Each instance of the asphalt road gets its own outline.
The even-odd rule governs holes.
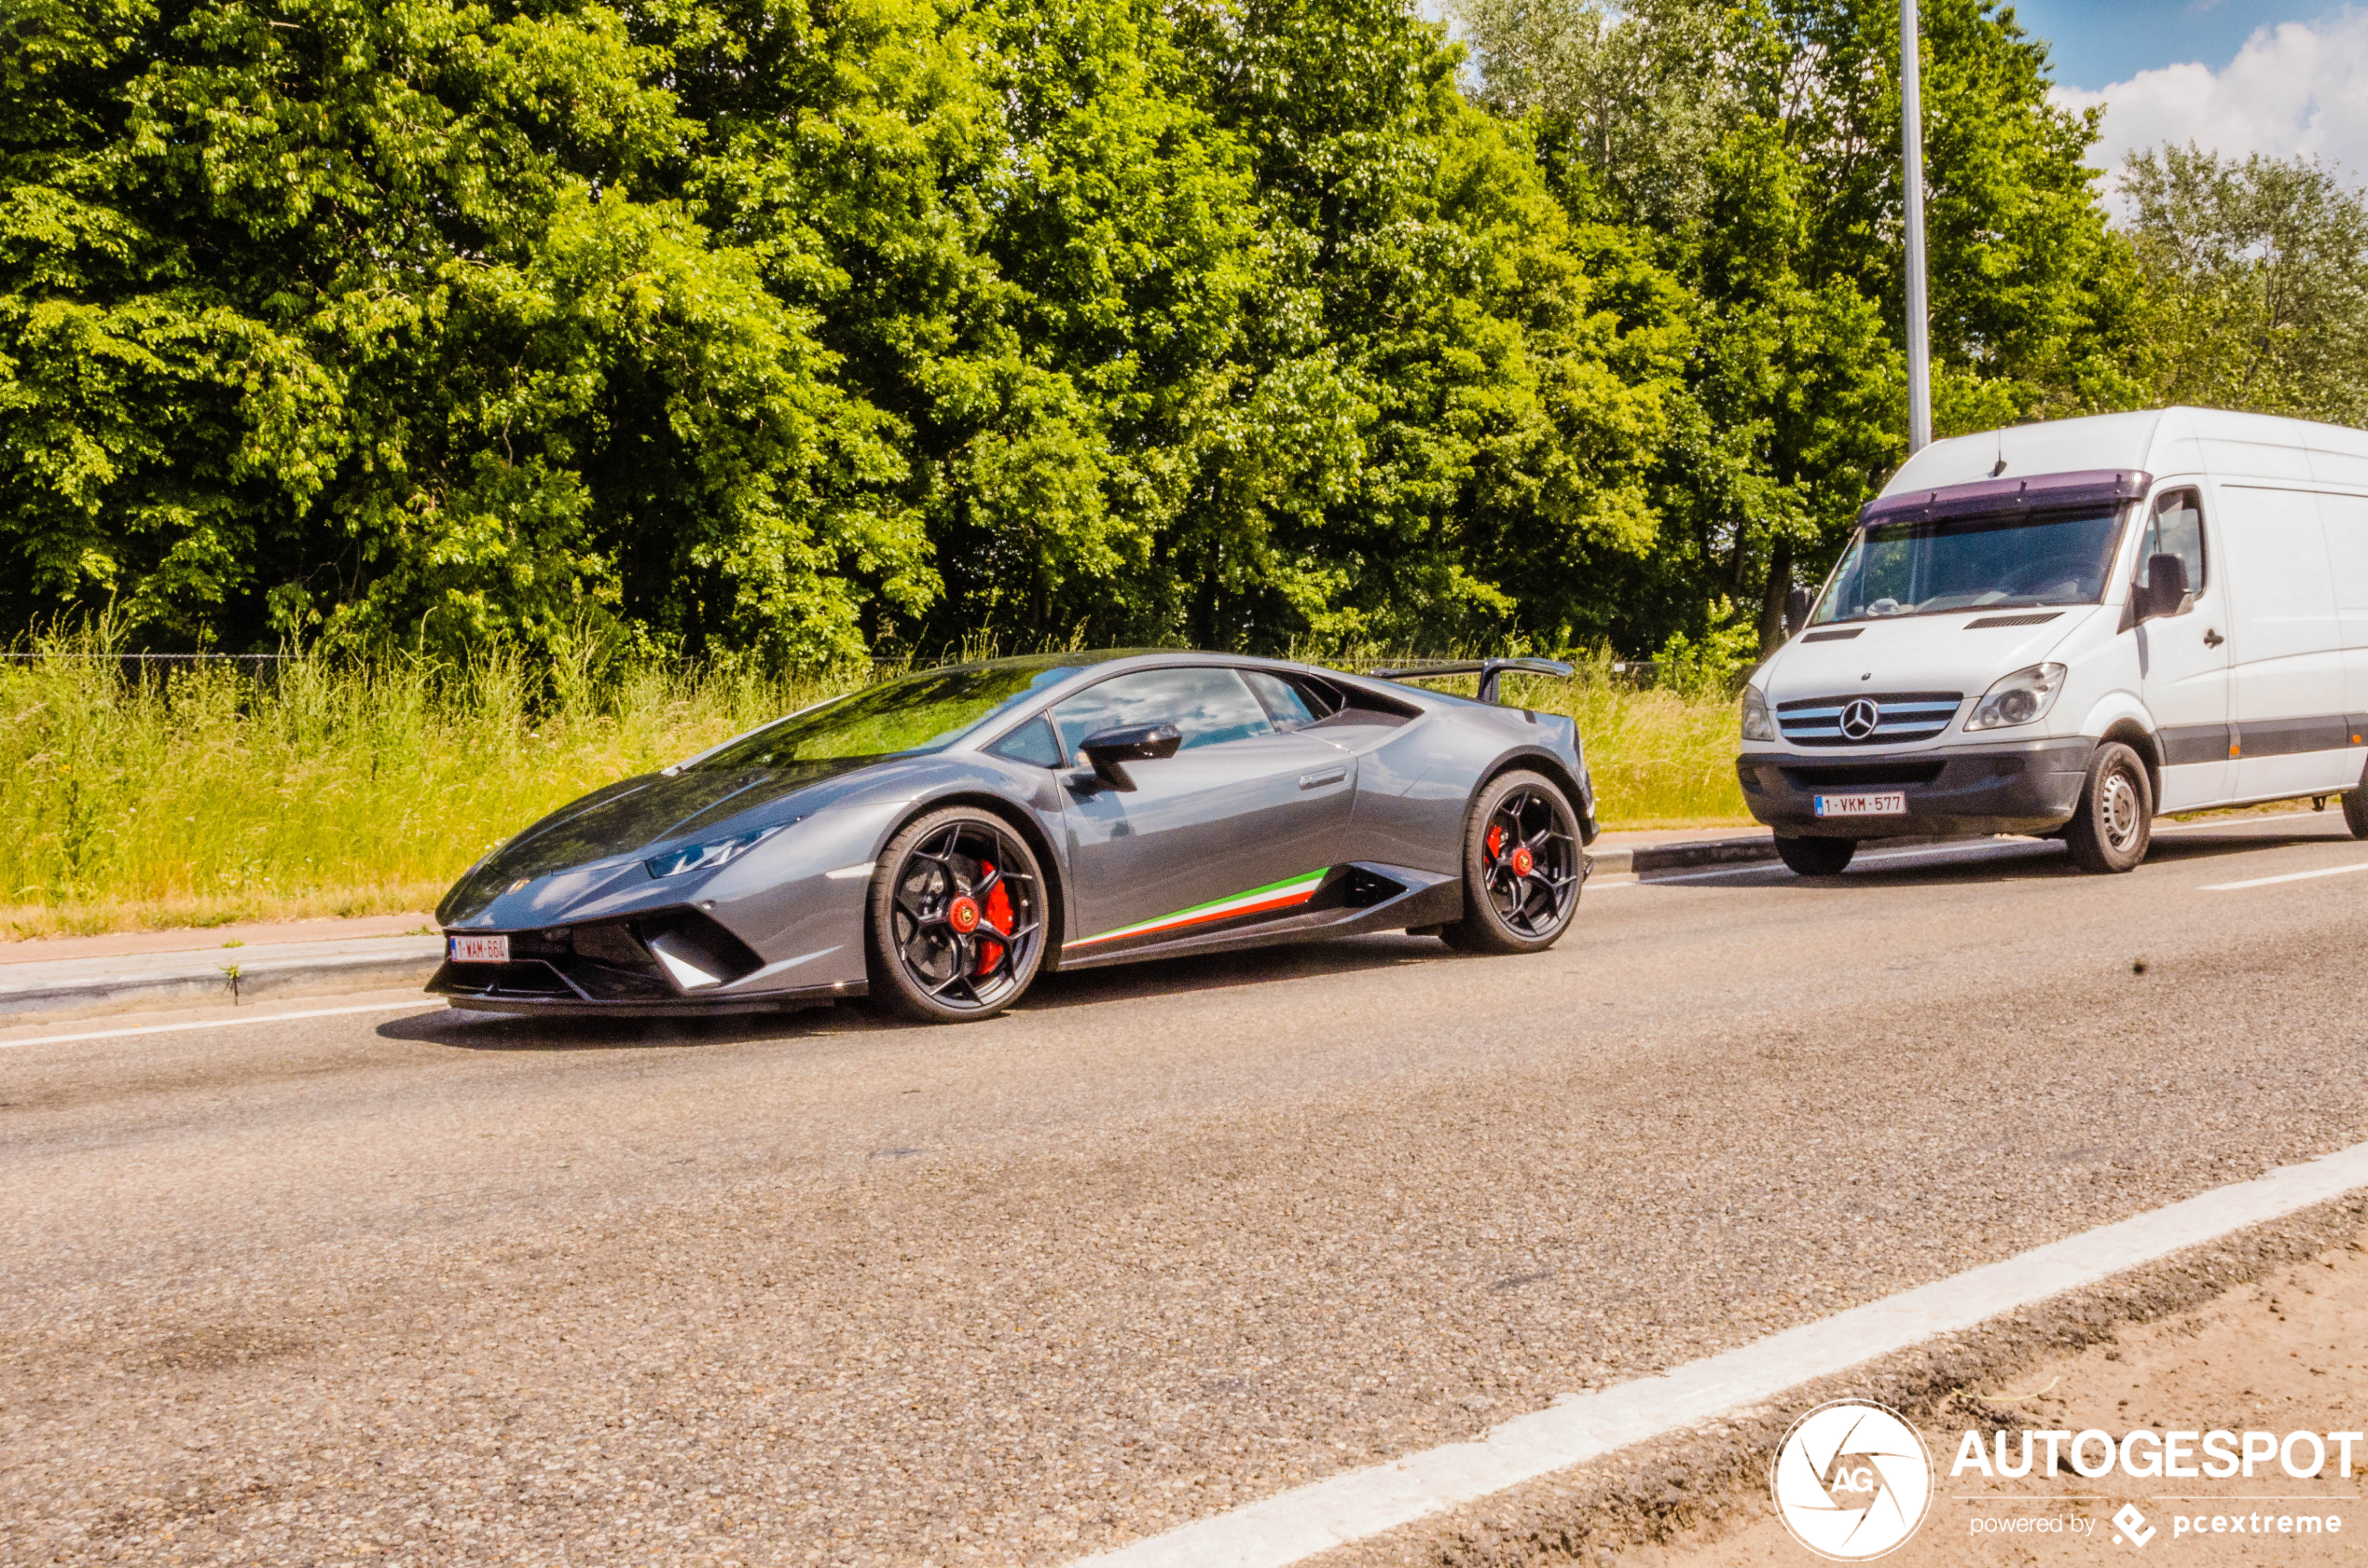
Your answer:
[[[2216,893],[2210,885],[2368,861],[2334,814],[2171,833],[2133,875],[2083,878],[2052,845],[1879,860],[1814,884],[1775,870],[1590,888],[1573,933],[1549,956],[1473,959],[1402,936],[1051,980],[1008,1019],[971,1027],[888,1027],[853,1008],[756,1024],[598,1029],[422,1010],[0,1051],[0,1562],[1054,1562],[1339,1470],[1475,1434],[1563,1392],[1630,1378],[2368,1136],[2361,908],[2368,871]]]

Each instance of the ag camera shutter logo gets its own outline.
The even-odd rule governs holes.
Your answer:
[[[1916,1430],[1895,1411],[1865,1400],[1832,1400],[1805,1414],[1785,1435],[1771,1470],[1771,1487],[1778,1512],[1794,1538],[1813,1553],[1833,1561],[1856,1561],[1881,1557],[1907,1540],[1921,1522],[1932,1497],[1933,1471],[1929,1454]]]

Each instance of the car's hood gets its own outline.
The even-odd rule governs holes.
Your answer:
[[[676,774],[650,774],[625,779],[572,802],[512,838],[462,876],[438,912],[447,920],[465,917],[511,886],[565,869],[662,845],[777,805],[784,815],[796,809],[790,799],[827,781],[893,759],[858,758],[799,763],[780,769],[687,769]]]
[[[1856,695],[1954,692],[1976,698],[2001,677],[2042,660],[2075,628],[2100,611],[2096,605],[2070,607],[2035,625],[1976,626],[1977,622],[2048,612],[1970,612],[1850,623],[1843,626],[1814,627],[1778,652],[1757,681],[1769,703]],[[1857,630],[1852,638],[1809,640],[1819,633]]]

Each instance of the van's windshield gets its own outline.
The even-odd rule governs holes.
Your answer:
[[[1854,537],[1810,623],[1814,624],[1990,608],[2093,603],[2101,598],[2118,541],[2122,515],[2116,508],[1878,523],[1862,527]]]

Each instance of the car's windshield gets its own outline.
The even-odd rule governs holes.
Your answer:
[[[1812,619],[1812,624],[1998,607],[2058,605],[2094,602],[2101,597],[2120,531],[2120,512],[2106,510],[1876,523],[1860,528]]]
[[[782,767],[798,763],[930,751],[948,745],[998,711],[1084,667],[1082,664],[1032,663],[953,667],[891,680],[790,717],[745,737],[699,761],[702,768]]]

